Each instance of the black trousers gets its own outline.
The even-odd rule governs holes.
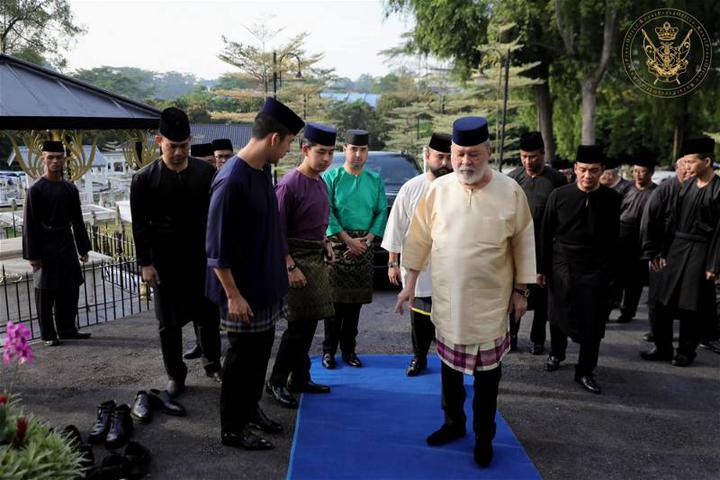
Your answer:
[[[680,323],[677,353],[692,357],[694,357],[696,350],[703,332],[703,327],[707,325],[710,320],[710,314],[705,318],[700,314],[693,312],[681,311],[656,303],[654,307],[654,318],[651,325],[655,344],[658,350],[665,352],[669,352],[673,351],[673,324],[675,318],[679,318]],[[714,321],[714,314],[712,318]]]
[[[261,398],[268,364],[274,339],[275,327],[267,331],[248,333],[240,333],[228,332],[229,349],[227,351],[222,372],[222,380],[220,400],[221,431],[226,432],[239,432],[249,422],[256,411]]]
[[[530,339],[533,344],[537,344],[544,345],[546,340],[546,327],[548,316],[548,292],[547,288],[543,288],[536,285],[528,286],[530,292],[529,303],[532,308],[533,314],[533,320],[530,335]],[[520,326],[520,322],[516,322],[514,313],[510,313],[510,330],[512,336],[517,336]]]
[[[598,364],[599,350],[601,339],[592,339],[580,343],[578,362],[575,368],[575,372],[577,376],[591,375]],[[551,334],[551,355],[558,357],[560,360],[564,360],[568,343],[568,337],[560,328],[551,324],[550,330]]]
[[[203,366],[208,373],[219,371],[220,367],[221,343],[219,329],[219,313],[217,307],[208,300],[203,300],[207,303],[201,309],[202,318],[194,321],[196,325],[198,338],[202,351],[202,360]],[[169,378],[183,382],[187,374],[187,367],[183,360],[182,326],[176,325],[169,325],[161,323],[159,329],[160,342],[164,365]]]
[[[41,335],[42,340],[52,340],[60,336],[71,335],[77,331],[76,323],[75,322],[78,310],[79,287],[63,289],[35,289],[35,293],[36,307],[39,315]]]
[[[324,324],[325,335],[323,345],[323,352],[335,355],[338,347],[338,342],[342,352],[348,354],[355,352],[358,329],[359,317],[362,304],[358,303],[334,303],[335,313],[335,317],[331,318],[325,319]]]
[[[302,385],[311,379],[310,374],[311,362],[308,354],[317,328],[318,320],[297,320],[288,322],[288,326],[282,336],[270,378],[272,384],[278,386],[285,386],[291,373],[294,384]]]
[[[474,372],[473,419],[473,429],[477,438],[485,441],[494,439],[496,431],[495,416],[497,408],[497,399],[500,379],[502,375],[501,364],[496,368],[491,370]],[[445,416],[445,424],[465,428],[466,417],[464,410],[465,395],[464,376],[462,372],[455,370],[441,362],[442,406]]]
[[[435,327],[431,320],[431,316],[412,310],[411,311],[411,330],[412,344],[414,356],[422,360],[426,359],[430,346],[435,336]]]
[[[647,284],[648,270],[648,266],[647,261],[632,260],[627,264],[618,279],[619,284],[621,289],[622,299],[621,313],[624,317],[631,318],[635,316],[644,285]]]

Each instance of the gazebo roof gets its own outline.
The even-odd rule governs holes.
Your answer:
[[[34,130],[57,129],[93,130],[98,129],[158,129],[160,114],[159,110],[105,90],[10,56],[0,53],[0,130]]]

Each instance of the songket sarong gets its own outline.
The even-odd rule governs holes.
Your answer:
[[[305,276],[307,283],[304,287],[296,288],[291,286],[286,297],[288,308],[287,321],[318,320],[332,317],[335,315],[327,265],[325,261],[325,249],[324,242],[290,238],[288,242],[289,250],[291,256],[300,270]]]
[[[372,245],[369,246],[364,254],[360,256],[345,256],[348,248],[337,235],[329,238],[336,256],[335,264],[330,266],[330,280],[332,287],[333,301],[339,303],[355,303],[368,304],[372,302],[374,268],[373,263],[374,254]],[[367,231],[346,231],[353,239],[367,235]]]

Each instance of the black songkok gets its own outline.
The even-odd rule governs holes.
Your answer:
[[[369,143],[369,134],[366,130],[358,129],[349,129],[346,134],[346,139],[345,143],[350,145],[361,146],[367,146]]]
[[[433,133],[429,143],[429,148],[444,153],[450,153],[452,139],[451,135],[443,133]]]
[[[233,146],[231,140],[229,139],[216,139],[212,141],[212,147],[213,151],[224,150],[233,150]]]
[[[263,106],[262,112],[272,117],[288,129],[293,135],[297,135],[304,125],[304,121],[294,112],[288,107],[279,101],[272,97],[267,97]]]
[[[189,120],[184,111],[174,107],[169,107],[162,111],[160,121],[159,131],[161,135],[174,142],[181,142],[188,139],[190,136],[190,129]]]
[[[600,145],[580,145],[577,149],[576,158],[576,162],[588,164],[599,163],[607,167],[607,160]],[[617,168],[615,167],[608,167],[609,168]]]
[[[687,139],[683,142],[680,153],[680,157],[692,154],[710,154],[714,153],[715,143],[713,139],[709,137],[704,136],[702,137]]]
[[[488,124],[486,119],[482,117],[473,117],[471,116],[458,119],[453,123],[453,128],[452,141],[457,145],[467,147],[478,145],[487,141],[489,137]]]
[[[65,149],[61,141],[55,141],[51,140],[49,141],[44,141],[42,145],[42,151],[44,152],[57,153],[61,153],[66,154]]]
[[[318,123],[306,123],[303,134],[305,139],[316,144],[327,146],[334,146],[336,141],[337,132],[334,127]]]
[[[520,138],[520,149],[526,152],[530,152],[538,150],[544,149],[544,144],[542,136],[540,132],[535,131],[522,134]]]
[[[213,148],[211,143],[204,143],[200,144],[196,144],[191,146],[191,151],[190,156],[198,158],[202,158],[215,155],[214,154]]]

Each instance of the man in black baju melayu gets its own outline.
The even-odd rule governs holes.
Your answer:
[[[598,394],[602,391],[594,378],[593,373],[598,361],[600,342],[603,337],[609,312],[610,283],[614,273],[614,254],[617,249],[621,198],[618,193],[598,183],[605,159],[600,146],[578,146],[575,168],[578,182],[558,188],[550,194],[543,219],[539,273],[539,284],[547,284],[549,293],[549,314],[552,350],[545,366],[546,371],[556,371],[565,357],[568,337],[580,345],[579,358],[575,370],[575,380],[588,390]]]
[[[197,323],[206,374],[219,382],[220,359],[219,310],[204,294],[207,262],[205,251],[205,238],[211,183],[216,170],[207,162],[188,156],[191,136],[188,118],[184,112],[175,108],[167,108],[161,115],[160,131],[156,138],[162,152],[162,156],[136,173],[132,180],[130,200],[137,259],[142,271],[142,277],[154,290],[155,316],[159,322],[160,343],[165,367],[169,379],[167,390],[172,398],[184,392],[187,368],[183,360],[182,327],[193,320]]]
[[[25,203],[23,230],[23,258],[29,261],[33,269],[36,305],[40,321],[41,336],[47,346],[58,346],[61,339],[88,339],[91,334],[78,332],[75,322],[78,308],[79,287],[84,281],[79,261],[87,262],[91,244],[83,221],[79,193],[75,185],[63,179],[63,167],[66,159],[64,145],[59,141],[45,141],[42,147],[42,161],[45,167],[45,174],[37,180],[28,191]]]
[[[689,175],[694,177],[685,181],[675,203],[671,238],[665,251],[652,246],[663,245],[662,239],[652,238],[652,232],[648,232],[648,241],[644,245],[646,257],[651,258],[651,269],[663,271],[662,278],[657,290],[653,331],[655,347],[649,351],[640,353],[644,360],[672,360],[674,366],[688,366],[693,363],[701,337],[714,327],[716,319],[715,281],[720,268],[720,178],[713,172],[714,141],[708,137],[687,140],[682,144],[681,155]],[[672,338],[674,318],[680,318],[679,344],[674,356]]]
[[[520,154],[522,165],[511,172],[508,176],[516,180],[526,194],[529,206],[532,213],[535,231],[537,261],[539,265],[541,226],[547,201],[550,194],[554,189],[567,184],[565,175],[546,165],[544,158],[544,143],[540,132],[528,132],[520,137]],[[546,338],[547,308],[547,291],[545,287],[530,284],[528,288],[530,293],[528,300],[528,310],[534,310],[533,321],[530,335],[531,345],[531,352],[534,356],[543,354]],[[517,350],[517,335],[520,325],[520,319],[515,319],[514,314],[510,312],[511,346],[511,351]]]

